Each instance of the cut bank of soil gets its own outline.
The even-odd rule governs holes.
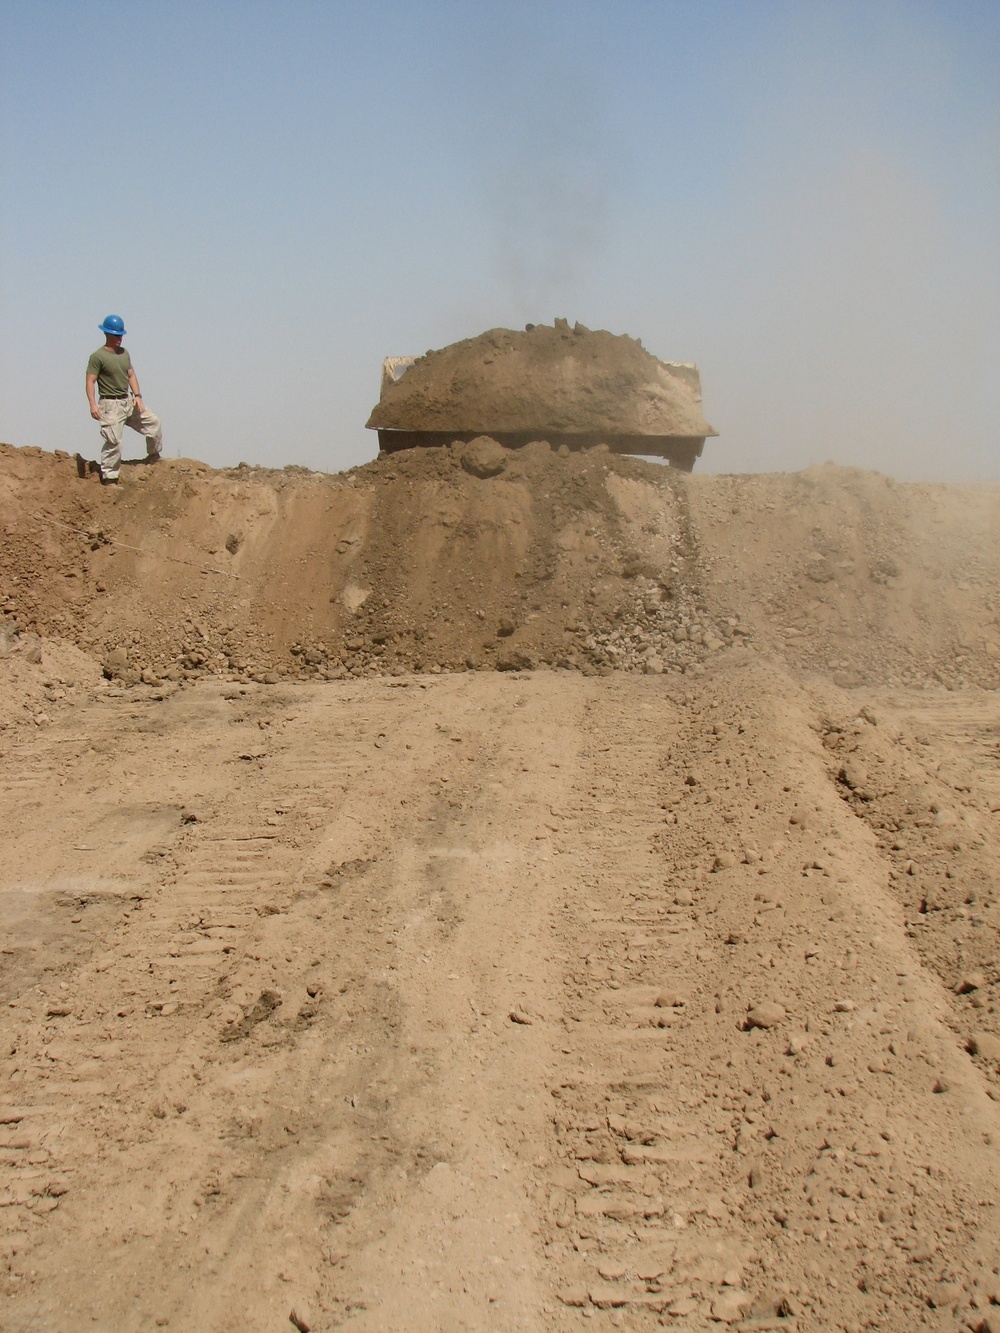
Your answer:
[[[907,486],[837,468],[774,478],[685,478],[600,455],[562,459],[538,450],[516,455],[497,478],[472,478],[448,451],[395,458],[341,478],[168,464],[131,471],[118,494],[78,480],[69,461],[12,450],[0,456],[4,636],[0,652],[3,965],[0,1236],[5,1330],[369,1330],[772,1329],[987,1330],[1000,1307],[997,1140],[1000,1135],[1000,711],[995,690],[996,492]],[[557,642],[579,670],[443,671],[445,651],[544,656],[556,612]],[[438,670],[402,674],[407,638],[373,642],[393,616],[424,624]],[[253,645],[256,682],[212,657],[227,643]],[[512,621],[461,641],[477,607]],[[349,667],[338,646],[360,623],[372,638]],[[131,672],[163,663],[159,684],[124,685]],[[523,583],[540,609],[517,620]]]
[[[506,453],[502,471],[483,479],[465,470],[463,448],[409,450],[340,475],[244,468],[220,473],[188,460],[127,468],[121,489],[79,480],[73,459],[0,446],[0,609],[27,631],[70,642],[103,663],[114,652],[124,679],[191,679],[203,676],[323,678],[500,667],[693,672],[733,648],[851,683],[995,685],[1000,660],[1000,489],[901,484],[875,474],[827,466],[775,477],[694,477],[599,449],[562,455],[539,443]]]

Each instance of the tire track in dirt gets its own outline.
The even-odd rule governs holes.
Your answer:
[[[553,1183],[553,1202],[559,1210],[550,1242],[556,1263],[563,1269],[562,1301],[568,1311],[604,1311],[611,1322],[650,1327],[669,1305],[680,1319],[700,1308],[692,1293],[728,1280],[737,1286],[749,1246],[740,1226],[727,1225],[730,1210],[722,1198],[724,1145],[705,1130],[705,1087],[699,1070],[674,1054],[685,1045],[676,1035],[691,1028],[691,1012],[705,1002],[697,984],[708,941],[687,885],[664,882],[665,767],[684,734],[683,710],[659,688],[622,693],[608,690],[589,709],[584,760],[567,813],[580,829],[565,846],[568,875],[563,919],[567,928],[564,1068],[554,1089],[554,1129],[562,1161]],[[700,1213],[714,1219],[709,1232],[695,1223]],[[680,1290],[685,1277],[696,1286]]]
[[[180,824],[180,803],[173,811],[173,841],[150,848],[158,877],[139,860],[150,838],[117,863],[141,902],[82,969],[62,959],[67,1014],[53,1014],[51,1000],[29,1000],[23,1037],[7,1073],[23,1094],[7,1116],[17,1142],[46,1144],[46,1172],[28,1171],[12,1205],[9,1252],[27,1256],[41,1239],[32,1228],[53,1199],[50,1231],[90,1233],[97,1248],[89,1258],[82,1240],[70,1298],[56,1279],[43,1285],[25,1326],[65,1327],[56,1311],[67,1298],[79,1319],[93,1317],[120,1328],[147,1328],[155,1317],[190,1319],[190,1327],[229,1326],[236,1314],[222,1314],[196,1281],[199,1271],[224,1259],[238,1273],[241,1253],[255,1260],[266,1213],[289,1184],[282,1158],[297,1159],[302,1140],[325,1140],[323,1115],[300,1105],[300,1088],[343,1076],[366,1050],[349,1033],[387,1022],[350,939],[345,948],[317,949],[316,928],[336,919],[340,936],[361,928],[369,914],[351,883],[337,901],[328,872],[332,861],[378,860],[384,832],[364,807],[383,810],[389,788],[435,751],[421,734],[412,759],[375,749],[408,709],[393,705],[400,692],[380,686],[377,723],[343,694],[331,708],[290,706],[274,692],[233,720],[217,714],[228,707],[215,691],[205,720],[204,699],[180,700],[163,730],[146,733],[143,759],[132,754],[134,795],[156,786],[186,725],[199,737],[185,752],[186,767],[198,770],[181,778],[190,822]],[[345,995],[333,1027],[347,1038],[343,1051],[307,1040],[312,1022]],[[150,1290],[147,1274],[165,1255],[182,1276]],[[107,823],[113,792],[90,810],[91,830],[77,824],[81,838]],[[258,1289],[249,1308],[258,1313],[267,1306]],[[237,711],[246,692],[232,691]],[[68,1178],[51,1176],[57,1162]],[[98,1207],[103,1225],[92,1234]]]
[[[448,686],[446,722],[439,722],[453,755],[422,821],[411,822],[397,847],[385,906],[397,929],[391,981],[400,998],[400,1055],[405,1078],[397,1077],[391,1099],[390,1130],[398,1152],[395,1169],[364,1201],[341,1235],[343,1257],[328,1294],[336,1325],[358,1330],[428,1328],[534,1328],[555,1308],[538,1251],[542,1224],[535,1197],[535,1173],[551,1160],[546,1125],[550,1102],[547,1076],[558,1009],[558,971],[550,937],[552,817],[545,802],[564,788],[577,738],[551,707],[559,687],[513,676],[485,694],[475,676]],[[575,681],[567,703],[575,716],[581,682]],[[425,1145],[422,1167],[415,1159],[415,1145]]]
[[[934,692],[902,696],[889,692],[874,697],[860,715],[846,716],[842,708],[828,707],[821,733],[842,800],[872,830],[887,865],[890,890],[902,910],[907,934],[926,968],[937,976],[948,994],[948,1025],[977,1061],[991,1096],[1000,1101],[1000,885],[996,870],[1000,849],[1000,715],[994,696],[985,692]]]
[[[833,703],[764,668],[742,667],[701,678],[468,675],[275,689],[200,687],[118,711],[103,705],[66,719],[65,802],[47,809],[23,802],[15,850],[41,886],[91,879],[112,910],[20,988],[5,1015],[0,1153],[14,1180],[0,1213],[8,1273],[3,1324],[15,1332],[97,1326],[222,1331],[286,1326],[291,1312],[314,1329],[376,1330],[711,1327],[743,1317],[747,1328],[951,1329],[986,1309],[996,1274],[996,1106],[954,1029],[957,1000],[923,964],[890,880],[891,857],[845,795],[823,735]],[[19,764],[59,757],[59,732],[19,742]],[[124,791],[92,782],[105,745],[115,746]],[[22,800],[3,777],[3,809]],[[100,876],[83,850],[101,844]]]
[[[993,1196],[981,1175],[998,1118],[949,1030],[947,999],[909,946],[885,884],[885,868],[869,840],[839,806],[816,747],[806,741],[811,720],[794,688],[748,673],[743,681],[667,694],[673,715],[661,713],[662,694],[644,720],[635,690],[619,712],[613,686],[601,693],[607,744],[590,747],[599,760],[575,815],[597,832],[574,839],[579,882],[590,890],[576,924],[566,1005],[574,1067],[563,1076],[555,1127],[564,1157],[560,1227],[552,1236],[565,1273],[561,1295],[569,1310],[641,1328],[662,1318],[684,1328],[751,1315],[757,1327],[793,1327],[795,1316],[825,1328],[948,1328],[964,1302],[984,1308],[997,1261]],[[651,814],[662,805],[667,817],[651,838]]]

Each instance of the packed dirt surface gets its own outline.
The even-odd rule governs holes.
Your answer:
[[[15,1333],[321,1330],[387,1332],[593,1330],[1000,1330],[1000,698],[1000,489],[912,486],[829,466],[790,476],[694,478],[597,450],[562,456],[538,445],[504,455],[492,472],[472,447],[405,452],[341,476],[169,463],[124,468],[121,488],[103,488],[70,458],[0,446],[0,984],[1,1328]]]
[[[557,320],[554,326],[536,325],[520,331],[498,328],[420,356],[398,381],[386,386],[367,426],[427,432],[441,431],[582,434],[604,431],[617,435],[701,437],[715,433],[702,416],[697,371],[683,365],[658,361],[636,339]]]

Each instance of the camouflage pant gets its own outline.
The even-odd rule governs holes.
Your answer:
[[[147,410],[140,411],[136,406],[134,398],[130,393],[126,399],[100,398],[98,402],[101,435],[103,439],[101,458],[102,475],[110,479],[118,477],[121,457],[121,444],[124,427],[128,426],[146,437],[147,457],[157,458],[162,450],[162,433],[159,418]]]

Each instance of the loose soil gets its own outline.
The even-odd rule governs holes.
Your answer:
[[[3,837],[0,1100],[0,1327],[16,1333],[86,1329],[450,1331],[599,1329],[988,1330],[1000,1327],[1000,913],[999,490],[910,485],[829,466],[790,476],[699,478],[594,451],[516,450],[485,478],[463,448],[401,453],[343,475],[210,469],[189,460],[126,468],[121,488],[102,488],[65,456],[0,447],[0,807]]]
[[[530,326],[523,331],[498,328],[420,356],[399,380],[386,386],[368,422],[368,427],[425,432],[447,431],[520,433],[593,434],[699,437],[716,434],[703,418],[698,374],[692,366],[658,361],[636,339],[557,320],[554,326]]]
[[[245,468],[219,472],[189,460],[127,466],[123,486],[103,488],[68,456],[0,445],[0,610],[24,632],[71,643],[102,663],[115,653],[115,675],[156,681],[220,677],[301,679],[502,668],[697,672],[719,654],[738,648],[798,672],[831,676],[839,684],[995,686],[1000,668],[1000,487],[967,488],[899,483],[877,474],[828,466],[776,476],[695,476],[598,449],[556,453],[545,442],[503,451],[493,475],[477,476],[476,443],[401,452],[340,475]]]

